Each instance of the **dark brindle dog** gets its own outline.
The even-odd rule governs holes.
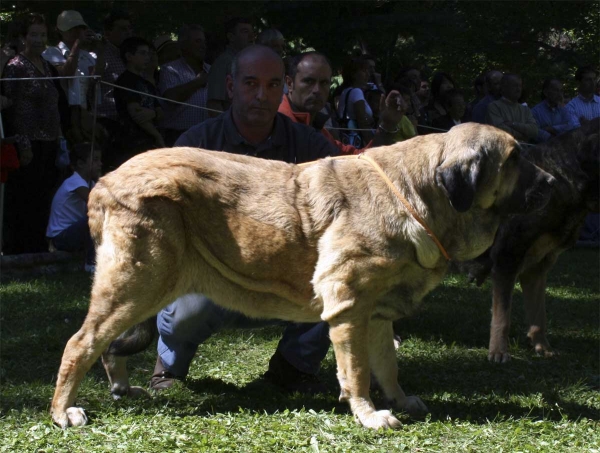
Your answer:
[[[550,357],[554,354],[547,340],[545,299],[546,277],[561,253],[575,244],[587,213],[600,211],[599,154],[599,141],[600,119],[596,119],[582,127],[532,148],[523,150],[522,155],[537,166],[552,174],[557,180],[552,189],[551,199],[544,209],[528,214],[515,216],[501,224],[492,247],[477,259],[462,266],[480,286],[491,272],[493,285],[493,302],[489,352],[489,360],[503,363],[511,359],[508,350],[508,337],[512,296],[515,283],[518,277],[522,287],[527,322],[529,326],[528,335],[536,352]]]

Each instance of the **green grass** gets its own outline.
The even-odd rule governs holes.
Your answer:
[[[546,359],[535,356],[526,341],[520,290],[516,288],[511,335],[512,362],[506,365],[488,364],[486,350],[490,317],[490,286],[479,288],[468,285],[462,276],[449,275],[441,286],[427,297],[418,313],[400,323],[403,342],[398,354],[401,381],[406,393],[420,395],[432,412],[424,420],[412,420],[399,414],[405,426],[399,431],[370,431],[356,425],[346,405],[338,402],[334,359],[331,350],[319,374],[332,390],[330,394],[312,397],[283,394],[260,380],[281,333],[281,327],[222,332],[200,347],[187,382],[150,399],[114,401],[109,395],[107,379],[99,362],[84,379],[77,402],[86,409],[91,423],[85,427],[62,430],[53,425],[48,412],[60,359],[66,341],[78,329],[86,312],[91,278],[85,273],[63,274],[27,280],[2,279],[0,323],[0,382],[0,452],[127,452],[242,451],[271,452],[294,451],[323,452],[398,451],[431,452],[600,452],[600,320],[599,251],[581,248],[564,254],[551,274],[548,292],[548,313],[551,344],[562,353],[557,358]],[[130,360],[131,382],[146,387],[156,358],[154,347]],[[382,396],[374,392],[374,402],[381,407]]]

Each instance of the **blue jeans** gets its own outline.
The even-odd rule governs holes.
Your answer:
[[[73,252],[85,250],[85,264],[95,265],[95,248],[90,233],[87,216],[86,216],[73,224],[51,239],[57,250],[69,252]]]
[[[157,318],[157,326],[160,335],[157,348],[159,356],[167,370],[178,377],[185,377],[199,345],[205,341],[212,335],[225,328],[249,328],[277,324],[283,324],[287,326],[277,349],[284,359],[303,373],[316,374],[329,348],[329,329],[327,323],[289,323],[276,320],[262,320],[252,319],[240,313],[231,311],[218,306],[202,294],[188,294],[179,298],[159,312]]]

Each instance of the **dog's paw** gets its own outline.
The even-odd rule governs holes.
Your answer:
[[[488,360],[493,363],[499,363],[503,364],[509,362],[511,359],[510,353],[497,351],[498,352],[490,351],[488,354]]]
[[[145,389],[141,387],[137,386],[130,386],[128,390],[127,396],[133,399],[146,398],[151,398],[151,396],[149,392]]]
[[[361,425],[367,428],[374,429],[399,429],[402,425],[400,421],[395,417],[392,414],[389,410],[382,410],[380,411],[373,411],[366,414],[359,415],[355,415],[355,420]]]
[[[539,356],[545,357],[546,358],[550,358],[555,357],[559,355],[559,352],[551,349],[549,345],[550,344],[544,343],[546,344],[536,344],[534,347],[535,353]]]
[[[412,417],[421,417],[429,413],[429,410],[422,400],[416,396],[408,396],[405,400],[403,405],[402,405],[401,409]]]
[[[59,412],[53,412],[52,417],[54,422],[64,430],[70,426],[82,426],[87,425],[88,419],[82,407],[68,407],[65,412],[57,413]]]

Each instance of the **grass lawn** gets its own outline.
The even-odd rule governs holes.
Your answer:
[[[332,393],[314,397],[284,394],[260,380],[282,331],[280,327],[224,332],[200,347],[187,382],[147,400],[114,400],[109,396],[107,379],[99,361],[87,375],[79,392],[78,404],[86,409],[91,423],[85,427],[62,430],[53,425],[48,411],[61,355],[68,339],[79,327],[87,310],[90,276],[83,273],[60,274],[41,278],[1,281],[0,344],[0,452],[120,452],[248,451],[265,452],[299,451],[320,452],[404,451],[429,452],[600,452],[600,256],[597,249],[574,249],[562,255],[549,280],[548,307],[550,342],[562,355],[552,359],[537,358],[527,345],[520,288],[515,293],[511,339],[512,362],[505,365],[487,363],[487,348],[491,298],[489,284],[481,289],[468,285],[461,275],[449,275],[441,286],[426,298],[418,314],[401,322],[403,343],[398,352],[401,382],[407,394],[419,394],[432,412],[422,421],[400,416],[405,426],[399,431],[370,431],[356,425],[346,405],[339,403],[334,358],[331,350],[320,374]],[[131,382],[146,387],[155,361],[155,348],[130,359]],[[374,402],[381,408],[382,396],[374,392]]]

